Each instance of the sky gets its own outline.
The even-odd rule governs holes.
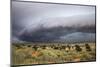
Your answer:
[[[30,42],[41,41],[45,42],[49,41],[54,42],[72,42],[89,41],[95,41],[95,10],[95,6],[89,6],[71,5],[65,4],[67,5],[61,4],[56,4],[44,3],[22,2],[12,1],[11,15],[12,35],[12,42]]]

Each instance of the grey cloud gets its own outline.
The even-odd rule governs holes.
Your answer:
[[[82,41],[80,42],[84,41],[82,42],[87,41],[95,41],[95,33],[87,33],[79,32],[75,32],[68,35],[65,35],[60,37],[60,40],[64,40],[74,42],[72,41],[76,42],[74,41],[78,42]]]
[[[90,40],[88,41],[93,40],[91,41],[95,40],[94,36],[95,37],[95,29],[90,29],[93,27],[88,27],[87,25],[88,28],[85,27],[87,26],[81,28],[81,27],[76,28],[74,27],[61,27],[49,28],[49,29],[42,27],[39,29],[35,31],[27,32],[27,30],[23,32],[23,34],[19,36],[20,39],[24,41],[32,41],[30,42],[35,41],[58,41],[56,40],[60,41],[65,40],[63,41],[67,40],[66,41],[69,39],[70,41],[72,38],[72,42],[74,40],[80,41],[84,40],[82,41],[86,40],[86,41]],[[90,36],[90,34],[94,34],[94,35]],[[80,33],[76,34],[77,32],[81,32]],[[93,37],[92,39],[90,38]]]
[[[28,42],[37,41],[49,41],[47,40],[54,41],[59,40],[61,41],[65,39],[66,40],[68,40],[69,36],[69,35],[72,37],[72,41],[74,37],[74,36],[78,35],[76,34],[75,33],[80,32],[83,34],[77,33],[80,34],[77,38],[77,40],[85,40],[81,38],[83,38],[87,36],[88,37],[87,40],[91,40],[90,35],[93,34],[92,36],[94,37],[93,40],[95,40],[95,34],[94,36],[95,32],[95,7],[91,6],[85,6],[69,5],[65,5],[51,4],[35,3],[18,2],[12,1],[12,18],[11,16],[12,20],[11,19],[12,23],[12,40],[17,41],[30,41]],[[76,35],[71,35],[70,34],[74,34]],[[84,35],[85,34],[87,35]],[[64,37],[66,38],[63,38]]]

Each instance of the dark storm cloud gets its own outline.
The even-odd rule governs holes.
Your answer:
[[[16,42],[17,41],[26,41],[30,42],[37,41],[70,41],[84,41],[84,40],[88,41],[92,40],[93,42],[95,39],[95,7],[91,6],[83,6],[67,5],[50,4],[34,3],[18,2],[13,1],[12,4],[12,40]]]
[[[91,40],[95,40],[95,26],[92,27],[91,25],[91,27],[87,26],[83,26],[85,27],[76,27],[78,28],[74,27],[57,27],[49,28],[49,29],[41,27],[41,28],[35,31],[27,32],[27,30],[23,32],[24,33],[20,35],[20,39],[26,41],[57,41],[58,39],[58,41],[62,40],[60,41],[65,40],[63,41],[68,40],[78,40],[76,41],[84,40],[82,41],[87,40],[85,41]],[[93,39],[90,38],[94,37],[93,38]]]

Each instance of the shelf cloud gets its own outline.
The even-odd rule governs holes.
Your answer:
[[[20,2],[12,1],[11,15],[12,27],[12,41],[15,42],[26,41],[26,42],[43,41],[43,42],[48,41],[53,41],[60,42],[64,41],[69,42],[69,41],[73,42],[73,41],[77,42],[84,41],[95,41],[95,32],[96,34],[95,25],[95,6],[87,6],[71,5],[66,5],[54,4],[40,3],[36,3]]]

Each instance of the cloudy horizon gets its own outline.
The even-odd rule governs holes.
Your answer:
[[[11,17],[12,25],[12,42],[18,42],[23,41],[27,42],[44,41],[42,42],[50,41],[61,42],[65,41],[67,42],[72,41],[70,42],[76,41],[74,42],[87,41],[95,41],[95,32],[96,34],[95,25],[95,6],[86,6],[72,5],[68,5],[52,4],[40,3],[36,3],[20,2],[12,1]]]

